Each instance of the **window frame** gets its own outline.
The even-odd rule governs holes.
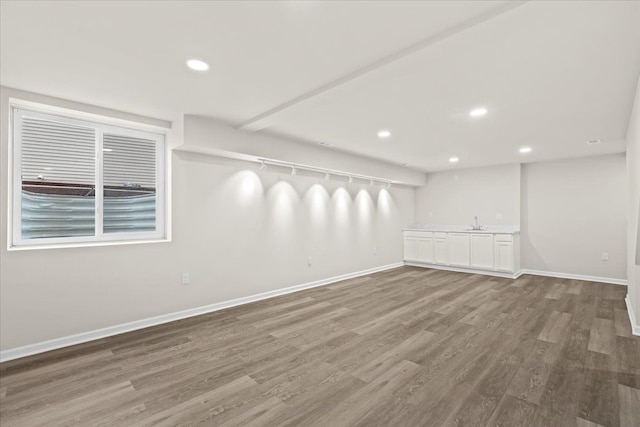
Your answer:
[[[9,186],[11,237],[9,241],[9,249],[41,248],[51,246],[59,247],[72,246],[98,246],[106,244],[130,243],[156,241],[167,241],[166,216],[166,177],[167,173],[166,156],[166,130],[131,122],[113,124],[109,117],[69,110],[60,111],[54,107],[49,109],[45,106],[35,108],[17,103],[10,103],[10,145],[12,152],[9,157],[12,179]],[[95,165],[95,226],[94,235],[90,236],[59,237],[26,239],[22,239],[22,120],[24,116],[59,122],[71,125],[94,129],[95,133],[94,157]],[[156,231],[104,233],[103,226],[104,209],[103,164],[103,133],[113,133],[119,135],[153,140],[156,144]]]

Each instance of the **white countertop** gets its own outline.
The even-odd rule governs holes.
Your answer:
[[[461,232],[476,233],[499,234],[519,234],[520,231],[518,226],[509,226],[483,225],[481,230],[472,230],[472,225],[425,225],[417,224],[410,228],[406,228],[402,231],[419,231],[442,232]]]

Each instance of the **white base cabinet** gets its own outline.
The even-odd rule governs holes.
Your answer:
[[[430,263],[435,263],[434,242],[432,237],[426,237],[424,238],[418,239],[418,258],[419,262]]]
[[[404,261],[427,265],[457,267],[468,270],[491,271],[499,273],[515,273],[520,270],[519,259],[519,243],[517,234],[458,232],[404,231]]]
[[[404,259],[407,261],[426,263],[436,263],[436,255],[434,243],[434,233],[428,232],[425,233],[421,232],[404,232]]]
[[[470,265],[470,242],[468,233],[447,233],[447,245],[448,265],[454,266],[467,267]]]
[[[434,233],[434,260],[435,264],[440,264],[445,265],[448,263],[447,250],[447,233]]]
[[[470,234],[470,241],[471,250],[470,261],[470,265],[472,268],[485,269],[494,269],[494,234]]]
[[[494,246],[495,266],[495,270],[506,272],[514,272],[514,246],[512,236],[508,235],[496,235]]]
[[[405,237],[403,242],[404,254],[404,261],[418,261],[418,239]]]

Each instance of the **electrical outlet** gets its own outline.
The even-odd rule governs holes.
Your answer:
[[[308,257],[307,258],[307,264],[309,267],[312,266],[312,257],[310,256]]]
[[[496,213],[495,218],[497,220],[502,220],[502,214]]]
[[[190,283],[190,278],[189,273],[185,273],[187,272],[183,273],[182,274],[182,284],[185,285]]]
[[[605,252],[603,252],[602,255],[602,260],[604,261],[608,261],[609,259],[609,254]]]
[[[376,255],[377,255],[377,248],[375,245],[373,248],[373,254]]]

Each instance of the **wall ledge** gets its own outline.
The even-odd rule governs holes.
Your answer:
[[[149,327],[184,319],[212,312],[274,297],[334,283],[340,281],[358,277],[403,266],[402,261],[391,264],[380,266],[315,281],[244,297],[171,313],[81,333],[0,351],[0,363],[84,343]]]

